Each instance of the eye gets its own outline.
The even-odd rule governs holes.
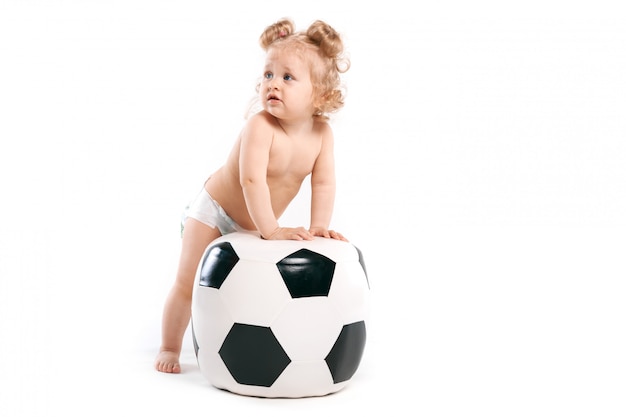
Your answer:
[[[264,79],[269,80],[271,80],[273,78],[273,74],[270,72],[265,72],[264,75]]]
[[[287,74],[286,73],[283,77],[283,80],[287,81],[295,79],[291,76],[292,75]]]

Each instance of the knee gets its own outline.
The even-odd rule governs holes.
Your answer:
[[[193,281],[189,282],[186,280],[179,280],[177,279],[174,285],[171,290],[171,296],[181,301],[187,302],[191,302],[193,291]]]

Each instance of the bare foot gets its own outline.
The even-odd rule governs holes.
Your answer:
[[[155,367],[158,371],[166,373],[180,373],[181,371],[179,360],[179,354],[174,352],[168,351],[161,351],[157,356],[155,363]]]

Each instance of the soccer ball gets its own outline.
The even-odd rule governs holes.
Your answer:
[[[237,232],[220,237],[208,246],[198,266],[192,298],[192,331],[195,353],[201,373],[215,387],[244,395],[264,397],[302,397],[326,395],[340,390],[350,381],[360,364],[366,341],[366,322],[369,311],[369,283],[361,251],[350,243],[332,239],[316,238],[311,241],[268,241],[260,239],[257,234]]]

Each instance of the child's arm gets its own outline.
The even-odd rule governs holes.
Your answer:
[[[274,214],[271,201],[270,191],[267,182],[267,173],[270,150],[273,138],[273,129],[263,117],[252,117],[242,133],[239,165],[240,175],[240,181],[249,214],[261,235],[264,239],[289,239],[300,240],[313,238],[305,228],[280,228]]]
[[[272,128],[261,117],[253,117],[242,132],[239,167],[240,171],[240,182],[249,213],[262,237],[269,237],[279,226],[272,209],[269,189],[266,179],[270,148],[272,143],[273,133]]]
[[[334,205],[336,187],[334,157],[334,137],[331,129],[327,126],[323,135],[323,141],[320,153],[314,166],[311,176],[311,221],[309,230],[312,235],[345,240],[342,235],[334,231],[328,230],[333,211]]]

